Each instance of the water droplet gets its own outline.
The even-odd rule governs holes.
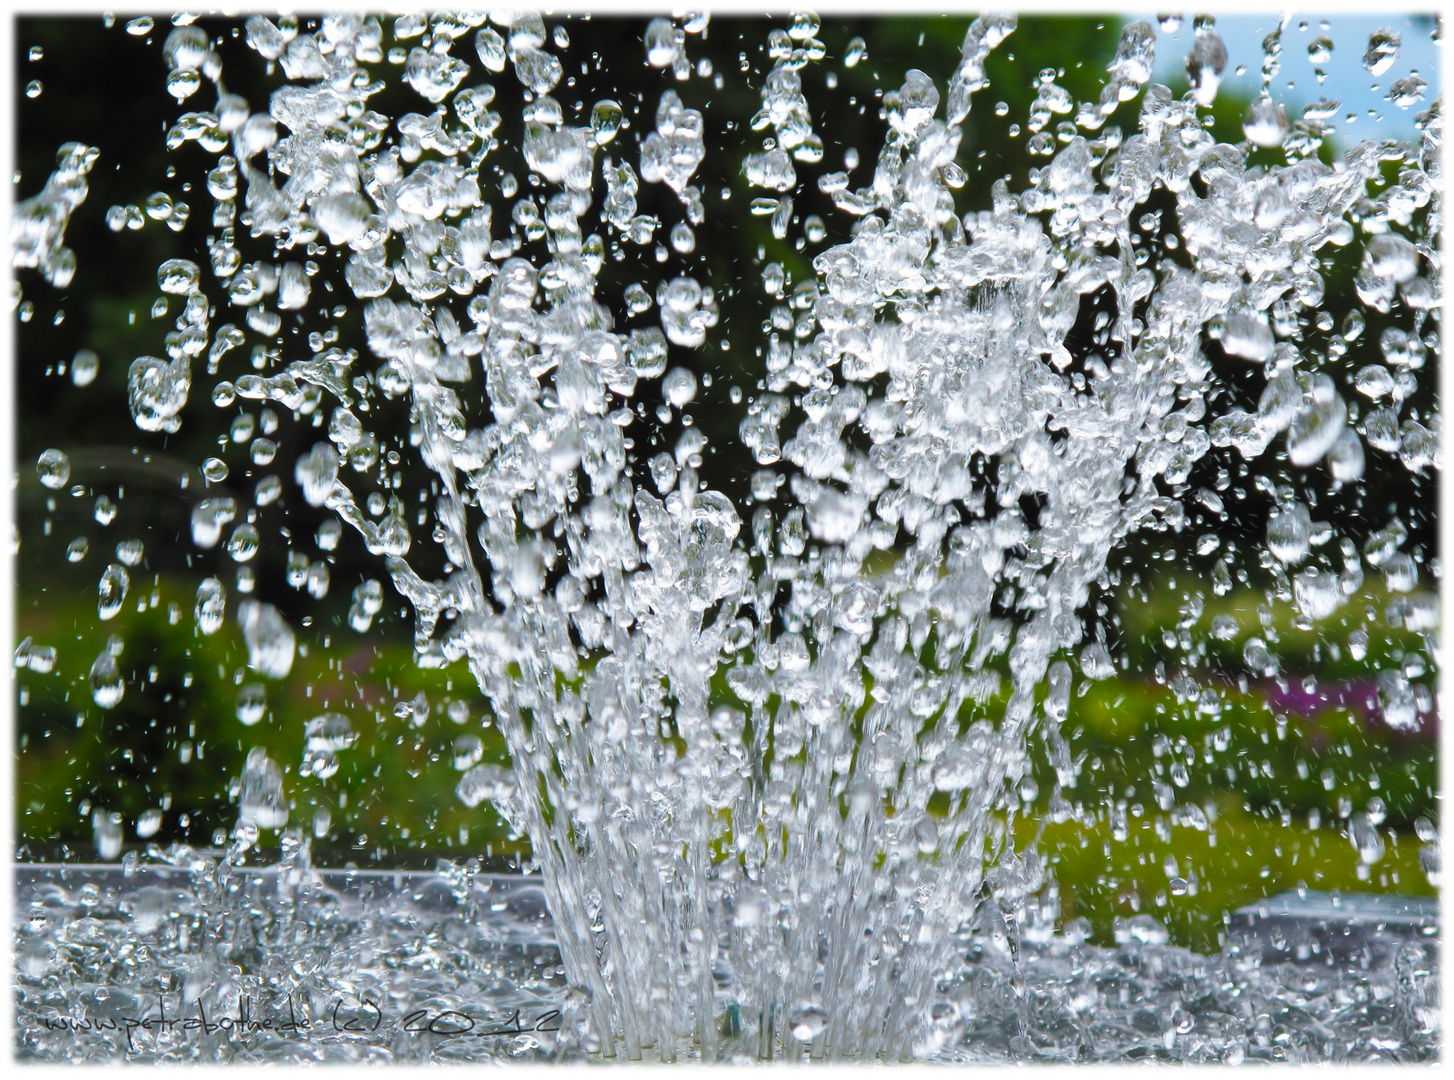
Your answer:
[[[193,541],[197,546],[206,549],[213,547],[220,541],[222,528],[236,516],[236,501],[230,498],[209,498],[201,500],[194,508],[191,517],[191,533]]]
[[[255,747],[249,751],[242,774],[239,801],[239,823],[256,825],[259,829],[280,829],[287,823],[289,812],[284,789],[281,769],[267,755],[264,749]]]
[[[312,506],[321,506],[332,492],[337,478],[339,461],[337,451],[330,443],[317,443],[308,454],[300,457],[295,465],[295,479],[303,489],[305,500]]]
[[[305,727],[305,736],[308,748],[312,750],[335,751],[347,748],[354,742],[356,735],[347,717],[341,713],[330,712],[319,715],[309,720]]]
[[[1363,477],[1365,469],[1365,456],[1362,443],[1355,432],[1345,428],[1327,454],[1328,467],[1333,478],[1340,483],[1355,482]]]
[[[75,354],[71,362],[70,371],[73,384],[78,387],[84,387],[90,385],[95,379],[99,371],[99,358],[97,354],[87,349],[82,349]]]
[[[129,539],[118,543],[115,550],[118,560],[127,566],[135,566],[139,565],[144,555],[145,548],[143,542],[138,539]]]
[[[68,455],[57,449],[47,449],[39,455],[36,464],[36,470],[42,484],[49,488],[58,490],[64,487],[69,480],[71,471],[71,465]]]
[[[104,709],[114,708],[123,699],[125,686],[121,672],[114,653],[109,645],[97,657],[90,668],[89,677],[93,699],[98,706]]]
[[[1288,432],[1287,451],[1289,461],[1294,465],[1307,466],[1316,462],[1334,446],[1343,433],[1347,415],[1346,405],[1336,393],[1328,376],[1315,376],[1312,398],[1294,420]]]
[[[1349,820],[1348,835],[1358,855],[1361,864],[1370,865],[1379,862],[1386,852],[1383,838],[1366,814],[1356,812]]]
[[[1364,67],[1375,77],[1381,76],[1391,67],[1398,57],[1401,46],[1401,37],[1399,33],[1389,28],[1380,28],[1371,34],[1362,62]]]
[[[662,392],[667,401],[674,407],[680,409],[694,399],[697,391],[697,381],[695,376],[689,369],[678,367],[667,373],[662,384]]]
[[[360,196],[352,193],[344,192],[321,197],[313,204],[313,216],[318,225],[327,234],[329,242],[334,245],[345,245],[350,244],[362,237],[368,227],[370,212],[369,204]]]
[[[488,70],[499,73],[504,70],[507,60],[507,54],[504,40],[498,32],[490,28],[485,28],[478,32],[475,40],[477,52],[481,61]]]
[[[252,726],[261,721],[266,711],[266,689],[263,683],[245,683],[237,690],[235,713],[238,720],[246,726]]]
[[[195,25],[177,26],[170,32],[163,46],[163,55],[169,67],[174,69],[195,70],[201,68],[209,47],[207,34]]]
[[[476,765],[462,776],[456,788],[457,797],[468,807],[472,808],[485,801],[495,803],[508,798],[514,791],[514,777],[508,770],[496,765]]]
[[[221,628],[224,618],[226,598],[226,590],[216,578],[206,578],[198,586],[195,608],[195,618],[199,632],[205,636],[213,635]]]
[[[1400,284],[1410,281],[1418,274],[1418,258],[1416,249],[1408,240],[1394,233],[1383,233],[1371,238],[1365,250],[1365,267],[1377,278],[1390,279]]]
[[[563,75],[563,68],[558,58],[551,54],[540,49],[525,49],[516,54],[514,63],[516,75],[522,85],[535,94],[542,95],[549,93],[559,82]]]
[[[1289,122],[1282,104],[1266,99],[1261,99],[1250,105],[1243,122],[1243,129],[1247,139],[1258,146],[1271,147],[1280,145],[1289,130]]]
[[[467,770],[479,762],[483,754],[483,746],[479,737],[475,735],[462,735],[455,739],[453,745],[453,764],[456,770],[463,771]]]
[[[175,432],[181,428],[177,415],[186,403],[190,388],[190,370],[185,356],[171,361],[165,361],[155,357],[145,356],[134,360],[128,371],[128,391],[134,421],[141,430]]]
[[[200,278],[200,272],[196,263],[183,259],[171,259],[162,263],[158,271],[159,286],[164,293],[184,295],[197,289]]]
[[[987,732],[972,729],[970,734],[974,737],[967,742],[953,745],[944,750],[936,760],[931,770],[934,786],[940,791],[957,791],[974,786],[981,781],[988,766],[986,751],[988,747]]]
[[[653,67],[662,68],[670,66],[677,57],[678,49],[678,30],[669,19],[655,18],[649,22],[645,32],[646,59]]]
[[[1265,642],[1260,637],[1251,637],[1244,645],[1242,656],[1245,664],[1255,673],[1261,676],[1270,677],[1276,673],[1279,667],[1279,662],[1277,658],[1270,650]]]
[[[1388,98],[1393,104],[1402,109],[1407,109],[1423,100],[1427,84],[1423,78],[1417,75],[1412,75],[1395,81],[1390,88]]]
[[[120,815],[97,809],[93,815],[93,839],[98,858],[104,861],[114,860],[120,854],[123,838]]]
[[[157,834],[163,822],[163,813],[160,809],[152,808],[142,812],[137,819],[135,827],[136,834],[139,839],[147,839]]]
[[[1197,32],[1195,42],[1186,62],[1187,76],[1197,103],[1208,107],[1215,99],[1227,61],[1227,52],[1222,38],[1215,29],[1208,28]]]
[[[591,126],[597,146],[603,146],[611,142],[616,136],[624,119],[624,113],[621,105],[613,99],[605,99],[596,103],[592,110],[591,119]]]
[[[190,70],[176,70],[169,74],[166,80],[166,89],[180,102],[194,94],[201,86],[201,77],[198,72]]]
[[[269,678],[284,678],[292,668],[296,646],[293,631],[276,607],[270,604],[247,599],[239,605],[237,616],[249,653],[248,666]]]
[[[104,621],[114,618],[119,612],[126,597],[130,582],[129,576],[124,567],[113,563],[107,566],[100,580],[99,588],[98,617]]]
[[[1332,572],[1311,570],[1305,570],[1294,577],[1294,597],[1298,611],[1316,621],[1328,617],[1341,605],[1343,598],[1338,575]]]
[[[227,550],[233,560],[240,563],[250,561],[258,552],[260,545],[260,535],[256,527],[249,523],[243,523],[235,528],[227,543]]]

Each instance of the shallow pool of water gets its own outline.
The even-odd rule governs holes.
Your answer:
[[[589,1028],[585,999],[566,984],[537,878],[479,874],[445,866],[440,872],[319,871],[299,866],[226,870],[218,859],[198,855],[191,867],[21,866],[16,871],[16,1057],[27,1062],[409,1063],[514,1060],[543,1062],[605,1057]],[[940,979],[929,1037],[905,1056],[958,1063],[1155,1060],[1205,1063],[1431,1061],[1440,1045],[1436,904],[1430,900],[1309,894],[1278,897],[1231,915],[1222,954],[1205,957],[1173,945],[1155,921],[1139,916],[1119,924],[1114,948],[1088,944],[1074,922],[1057,933],[1047,911],[1032,905],[1011,929],[992,906],[961,934],[961,967]],[[730,1037],[739,1019],[732,1001],[721,1000],[722,1059],[747,1061],[759,1051]],[[810,1053],[788,1032],[787,1053]],[[683,1039],[678,1060],[700,1059]]]

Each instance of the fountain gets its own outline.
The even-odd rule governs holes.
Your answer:
[[[1261,88],[1228,122],[1228,51],[1213,19],[1190,23],[1182,94],[1154,80],[1157,27],[1135,20],[1087,91],[1085,74],[1049,66],[1016,91],[1001,80],[1017,20],[985,14],[958,27],[944,71],[908,51],[879,72],[863,40],[803,12],[769,26],[697,14],[606,25],[528,13],[148,18],[106,26],[159,48],[169,95],[167,190],[104,211],[116,236],[150,229],[156,281],[149,352],[74,355],[69,383],[109,382],[138,449],[119,458],[51,444],[36,454],[46,537],[84,500],[103,526],[136,505],[162,523],[90,561],[83,536],[66,557],[84,568],[103,563],[79,730],[162,681],[187,700],[200,678],[231,717],[193,715],[184,743],[186,776],[213,776],[230,823],[207,844],[167,797],[138,815],[121,864],[23,866],[17,880],[18,1051],[31,1060],[1417,1060],[1438,1054],[1434,911],[1427,901],[1299,892],[1227,913],[1216,957],[1175,942],[1131,890],[1107,939],[1084,919],[1065,918],[1053,836],[1078,835],[1109,853],[1139,820],[1239,842],[1189,768],[1348,799],[1338,827],[1365,892],[1397,835],[1379,826],[1402,813],[1418,842],[1404,839],[1429,887],[1438,883],[1435,828],[1375,765],[1353,799],[1349,772],[1275,777],[1271,762],[1300,704],[1368,718],[1384,741],[1429,729],[1439,575],[1427,521],[1439,418],[1425,360],[1437,352],[1440,107],[1420,112],[1416,140],[1337,148],[1327,99],[1292,117],[1275,93],[1287,19],[1263,42]],[[385,733],[381,703],[408,728],[460,723],[453,814],[494,812],[537,877],[469,857],[427,869],[321,857],[339,829],[325,801],[300,827],[298,791],[319,792]],[[68,247],[111,166],[86,143],[68,142],[40,193],[17,205],[13,263],[23,274],[22,324],[87,271]],[[1135,809],[1097,789],[1076,710],[1139,652],[1165,710],[1186,718],[1146,742],[1155,755]],[[356,662],[331,643],[378,632],[406,601],[416,670],[474,683],[483,699],[368,698]],[[175,670],[137,669],[135,633],[161,622],[194,630]],[[1210,864],[1168,854],[1156,910],[1212,885]],[[103,864],[122,853],[124,822],[98,795],[80,810]],[[1258,761],[1229,741],[1250,695],[1266,692]],[[1398,35],[1367,41],[1367,71],[1380,78],[1399,59]],[[1024,159],[999,176],[986,132],[1005,126]],[[237,742],[232,788],[202,758],[201,745]],[[27,637],[17,667],[46,677],[56,646]],[[1144,629],[1111,611],[1117,595],[1170,620]],[[1389,91],[1408,110],[1425,95],[1417,72]],[[1329,673],[1306,675],[1279,655],[1302,647]]]

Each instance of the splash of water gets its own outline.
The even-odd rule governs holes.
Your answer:
[[[641,184],[665,184],[683,206],[671,246],[690,253],[705,212],[693,179],[707,152],[710,122],[664,90],[632,167],[618,103],[604,99],[572,124],[553,95],[564,76],[539,15],[409,17],[403,81],[438,110],[399,117],[396,143],[369,104],[382,33],[378,20],[334,13],[310,33],[252,15],[246,43],[287,78],[262,111],[223,89],[221,62],[196,27],[173,29],[164,48],[178,102],[213,82],[218,108],[183,115],[167,138],[214,151],[211,273],[247,325],[212,328],[202,266],[179,258],[158,267],[158,287],[184,304],[165,358],[139,357],[129,371],[130,409],[144,431],[177,431],[204,353],[209,377],[250,337],[269,368],[215,383],[214,403],[334,401],[326,435],[293,468],[302,496],[355,528],[414,610],[420,663],[467,662],[508,742],[514,772],[483,764],[464,746],[460,800],[492,803],[529,838],[555,920],[563,965],[593,1021],[588,1045],[605,1054],[736,1047],[756,1056],[906,1058],[942,1044],[932,1003],[962,960],[958,933],[988,900],[1016,949],[1018,912],[1045,881],[1039,853],[1008,840],[1034,737],[1045,740],[1057,777],[1049,820],[1069,821],[1075,765],[1060,728],[1076,683],[1114,670],[1103,627],[1087,632],[1085,610],[1109,578],[1111,556],[1134,532],[1182,528],[1193,469],[1217,447],[1253,460],[1278,441],[1295,475],[1357,482],[1369,448],[1416,471],[1440,467],[1436,432],[1396,409],[1403,374],[1424,362],[1437,267],[1439,110],[1427,114],[1421,147],[1366,142],[1328,166],[1317,155],[1327,127],[1263,97],[1247,112],[1247,144],[1286,151],[1283,164],[1249,166],[1249,146],[1218,144],[1202,123],[1228,59],[1213,22],[1199,19],[1184,100],[1150,82],[1155,31],[1143,22],[1126,27],[1099,101],[1079,104],[1044,74],[1028,125],[1049,159],[1018,194],[996,181],[991,210],[959,214],[957,151],[990,55],[1016,28],[1013,16],[975,19],[945,90],[917,69],[882,99],[889,129],[868,185],[825,170],[816,182],[856,224],[774,316],[761,387],[740,430],[761,471],[751,515],[698,479],[708,439],[686,422],[673,450],[641,462],[628,435],[639,386],[660,378],[662,425],[681,419],[699,386],[668,348],[700,348],[719,319],[715,286],[687,274],[623,292],[630,311],[659,307],[660,326],[618,332],[601,282],[608,238],[587,230],[598,166],[607,192],[599,216],[615,250],[651,242],[658,222],[636,210]],[[799,72],[823,56],[814,16],[775,33],[754,128],[772,136],[742,167],[779,239],[792,222],[794,185],[824,157]],[[1358,373],[1357,391],[1395,403],[1356,421],[1322,354],[1290,330],[1324,298],[1318,251],[1354,241],[1354,220],[1369,234],[1356,290],[1371,311],[1412,310],[1412,330],[1385,333],[1385,360]],[[443,579],[420,575],[416,535],[399,496],[358,499],[345,471],[377,469],[381,434],[366,424],[372,396],[408,399],[419,457],[435,476],[432,541],[447,560]],[[357,353],[331,346],[285,364],[271,348],[285,312],[312,303],[312,276],[293,251],[340,256],[378,368],[365,380]],[[528,88],[522,153],[549,195],[517,201],[505,236],[480,191],[501,118],[452,47],[471,33],[480,63]],[[93,156],[73,146],[25,221],[14,259],[65,284],[61,231]],[[277,679],[292,669],[294,632],[273,606],[246,598],[234,607],[255,671]],[[282,771],[256,748],[241,778],[241,836],[288,823]],[[1299,611],[1312,622],[1330,616],[1361,583],[1356,550],[1341,572],[1316,559],[1291,582]],[[1266,545],[1277,566],[1301,565],[1316,531],[1298,481],[1279,490]],[[676,70],[705,18],[649,25],[647,63]],[[1140,211],[1155,191],[1174,198],[1180,259],[1152,253]],[[1255,407],[1219,401],[1212,354],[1266,376]],[[309,768],[322,775],[353,733],[324,715],[309,732]],[[238,508],[210,497],[196,504],[192,538],[216,546]],[[222,627],[227,591],[209,577],[196,596],[200,632]],[[121,700],[116,645],[91,670],[98,704]],[[101,585],[102,619],[126,597],[127,572],[112,565]],[[383,595],[375,582],[356,591],[350,622],[365,630]],[[247,521],[231,530],[226,550],[243,563],[261,541]],[[1091,347],[1071,340],[1083,303],[1101,297]],[[1137,132],[1105,128],[1117,106],[1141,95]],[[1278,660],[1260,637],[1243,653],[1253,669],[1275,674]],[[472,415],[457,384],[482,376],[487,407]],[[792,507],[776,516],[769,504],[786,463]],[[1370,71],[1389,65],[1397,39],[1369,43]],[[245,265],[238,227],[274,250]],[[237,715],[260,719],[264,697],[248,688]],[[1074,130],[1057,139],[1045,125],[1074,108]],[[768,266],[764,286],[782,295],[783,268]],[[1369,200],[1389,161],[1401,176]]]

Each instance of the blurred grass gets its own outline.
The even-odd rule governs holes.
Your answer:
[[[1270,895],[1304,886],[1311,890],[1427,896],[1438,895],[1418,863],[1419,840],[1410,833],[1388,830],[1384,857],[1371,867],[1362,866],[1351,842],[1335,828],[1310,828],[1304,819],[1294,818],[1287,824],[1248,812],[1232,792],[1216,800],[1217,817],[1206,830],[1173,824],[1159,833],[1152,813],[1130,818],[1126,839],[1115,840],[1109,822],[1048,824],[1039,847],[1060,886],[1062,917],[1089,919],[1099,944],[1110,944],[1113,919],[1139,913],[1149,914],[1167,927],[1174,942],[1205,954],[1220,948],[1224,914]],[[1036,831],[1033,819],[1020,821],[1016,838],[1023,843]],[[1185,895],[1171,895],[1171,877],[1179,876],[1189,884]],[[1174,873],[1167,874],[1167,858],[1175,859]]]
[[[156,841],[210,845],[215,829],[229,830],[237,817],[226,779],[239,776],[248,750],[262,746],[283,769],[291,807],[290,824],[310,827],[314,810],[325,807],[336,827],[329,841],[315,841],[319,862],[389,858],[395,852],[421,845],[506,856],[522,851],[489,806],[468,810],[454,796],[453,742],[462,734],[478,735],[486,761],[506,761],[503,737],[485,722],[489,712],[466,670],[421,670],[407,636],[298,627],[299,652],[285,681],[264,680],[246,667],[247,650],[232,619],[211,638],[196,634],[192,610],[197,580],[160,575],[152,588],[133,572],[133,589],[123,610],[113,621],[98,623],[92,602],[48,603],[21,609],[16,636],[59,647],[52,673],[16,672],[22,695],[16,785],[19,844],[50,849],[60,843],[83,855],[91,848],[91,820],[80,805],[122,813],[129,842],[135,817],[148,808],[171,803]],[[339,770],[329,779],[299,776],[306,721],[328,710],[348,715],[358,741],[338,754]],[[120,705],[104,711],[91,701],[88,668],[113,634],[126,642],[119,661],[128,687]],[[267,685],[267,713],[259,723],[247,727],[235,715],[238,685],[257,682]],[[419,726],[393,713],[423,693],[428,713]],[[466,704],[470,718],[460,725],[447,716],[452,701]],[[174,627],[167,610],[174,603],[181,615]],[[81,572],[90,593],[93,573]]]

